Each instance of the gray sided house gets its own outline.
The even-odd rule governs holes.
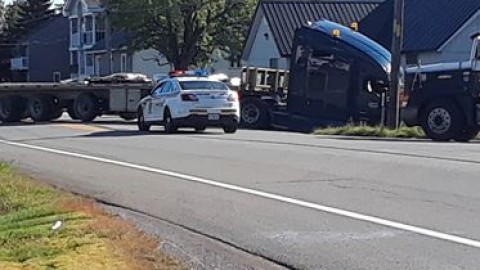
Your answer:
[[[37,26],[29,32],[27,36],[14,48],[14,58],[11,59],[12,81],[23,82],[27,81],[34,82],[49,82],[58,81],[70,77],[69,66],[69,55],[68,50],[69,42],[68,38],[69,28],[69,21],[61,15],[55,15],[39,22]]]
[[[406,64],[414,65],[420,63],[425,64],[466,61],[470,58],[472,43],[471,36],[476,33],[480,32],[480,0],[405,0],[405,20],[403,52]],[[392,37],[392,28],[394,0],[388,0],[379,7],[360,23],[360,31],[374,39],[388,49],[391,47]]]
[[[242,56],[242,60],[246,62],[248,66],[279,68],[288,68],[294,34],[295,30],[308,23],[317,21],[321,19],[325,19],[339,23],[348,26],[355,22],[359,22],[379,6],[384,0],[260,0],[251,27]]]

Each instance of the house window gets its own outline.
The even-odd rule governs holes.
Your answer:
[[[105,16],[101,15],[99,15],[95,17],[96,42],[97,42],[104,39],[106,34],[106,20]]]
[[[127,54],[123,54],[125,53],[121,54],[121,72],[126,72],[127,70]]]
[[[75,34],[77,34],[79,29],[78,28],[78,18],[72,18],[70,22],[71,31],[72,35]]]
[[[71,65],[78,65],[78,52],[76,51],[72,51],[70,54],[70,61]]]
[[[93,28],[94,23],[93,21],[94,19],[92,15],[87,15],[86,17],[85,15],[84,30],[85,28],[84,37],[84,43],[87,45],[92,45],[93,43]]]
[[[89,67],[93,67],[94,65],[94,55],[90,54],[87,54],[86,57],[86,66]]]
[[[237,68],[241,66],[241,61],[239,57],[231,57],[230,60],[230,67],[233,68]]]

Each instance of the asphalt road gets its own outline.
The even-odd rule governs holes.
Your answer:
[[[65,122],[48,125],[0,126],[0,159],[11,162],[53,184],[175,225],[237,250],[243,251],[293,269],[480,269],[480,144],[433,143],[422,141],[397,141],[337,140],[292,133],[242,130],[233,135],[226,135],[218,130],[208,130],[203,135],[187,131],[174,135],[164,135],[160,129],[150,134],[138,133],[134,125],[101,120],[90,126]],[[252,260],[251,268],[276,268],[272,263],[258,264]],[[246,259],[240,268],[250,264]]]

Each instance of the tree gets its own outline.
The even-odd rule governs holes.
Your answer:
[[[20,23],[25,30],[27,31],[40,21],[52,15],[54,11],[51,9],[52,5],[51,0],[23,0],[20,6],[20,10],[21,18]]]
[[[201,65],[207,63],[214,50],[220,50],[228,56],[238,56],[242,48],[256,4],[256,0],[122,0],[112,1],[109,16],[115,29],[128,32],[133,34],[132,48],[139,49],[153,48],[162,53],[165,58],[160,64],[171,64],[178,69],[184,69],[192,65]]]
[[[6,5],[3,14],[3,21],[1,35],[1,39],[2,43],[13,43],[20,37],[23,30],[19,23],[21,19],[21,5],[23,4],[20,0],[16,0],[10,4]]]

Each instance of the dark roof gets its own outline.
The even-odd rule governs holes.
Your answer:
[[[113,50],[117,50],[129,45],[131,38],[132,35],[129,34],[124,32],[116,32],[112,34],[110,41],[110,45]],[[106,44],[106,40],[104,39],[95,44],[89,51],[100,51],[105,50],[107,49]]]
[[[480,1],[478,0],[416,0],[405,0],[404,52],[426,51],[437,50],[451,37],[480,9]],[[394,0],[388,0],[360,22],[360,31],[373,39],[387,48],[391,48],[392,37]]]
[[[358,22],[368,15],[368,14],[383,2],[383,0],[293,0],[289,1],[283,0],[262,0],[259,4],[264,13],[266,19],[269,25],[279,50],[280,54],[284,57],[291,55],[292,42],[295,30],[309,22],[314,22],[322,19],[326,19],[344,25],[349,25],[353,22]]]

